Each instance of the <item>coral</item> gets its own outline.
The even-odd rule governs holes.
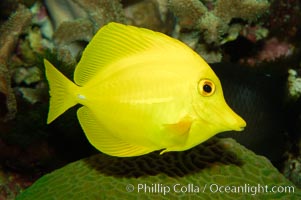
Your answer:
[[[247,25],[243,27],[240,32],[240,35],[244,37],[253,43],[257,43],[256,42],[261,40],[267,37],[269,32],[269,30],[261,26],[257,25],[253,26]]]
[[[256,57],[250,57],[246,59],[241,59],[240,62],[249,64],[249,65],[253,66],[261,62],[267,62],[274,61],[278,59],[281,59],[286,58],[292,55],[294,51],[294,46],[288,42],[286,41],[282,41],[275,37],[273,37],[264,41],[262,48],[258,50],[257,55],[254,56]]]
[[[301,130],[301,90],[300,63],[298,67],[292,68],[288,70],[288,78],[287,82],[288,92],[287,96],[288,106],[288,115],[291,117],[287,121],[289,129],[289,135],[290,147],[288,151],[286,152],[285,157],[284,166],[282,170],[283,174],[296,185],[301,188],[301,134],[300,136]]]
[[[276,38],[271,38],[267,40],[266,40],[263,48],[261,53],[258,56],[258,60],[261,61],[273,61],[278,58],[285,57],[292,55],[294,47],[290,44],[284,41],[280,41]]]
[[[300,17],[301,19],[301,4],[299,0],[272,0],[270,11],[269,19],[266,22],[266,26],[271,30],[277,35],[288,37],[292,37],[296,35],[298,28],[301,24]]]
[[[148,0],[146,1],[141,1],[131,5],[126,6],[124,9],[125,16],[129,24],[154,30],[164,32],[166,32],[166,27],[164,26],[168,25],[162,22],[166,22],[165,19],[166,14],[161,15],[161,13],[159,9],[160,8],[158,4],[157,0]]]
[[[288,79],[288,89],[289,95],[293,100],[297,100],[301,95],[301,77],[299,77],[297,71],[293,69],[289,69],[288,74],[289,74]]]
[[[8,172],[4,168],[0,166],[0,199],[3,200],[14,200],[19,193],[25,188],[29,186],[33,183],[35,179],[29,176],[27,177],[23,177],[18,174],[14,173]]]
[[[190,29],[196,29],[200,26],[199,24],[201,19],[202,21],[202,16],[209,11],[207,9],[203,4],[201,1],[195,0],[182,1],[180,0],[169,0],[168,3],[169,3],[169,7],[174,14],[175,14],[179,21],[180,26],[183,28]]]
[[[190,46],[195,49],[200,55],[205,55],[204,57],[207,62],[212,63],[220,62],[223,56],[221,46],[231,41],[236,40],[240,36],[244,36],[240,33],[246,32],[246,27],[252,26],[267,12],[270,5],[269,1],[265,0],[216,0],[210,1],[190,0],[186,1],[178,0],[169,0],[169,8],[174,13],[178,20],[181,29],[180,30],[179,37],[181,40],[181,35],[185,34],[187,39],[189,33],[192,33],[191,37],[195,39],[196,46]],[[262,30],[257,34],[261,34],[259,38],[261,39],[267,36],[266,30],[259,22],[256,26],[258,30]],[[198,38],[194,37],[196,31],[200,33]],[[202,45],[202,48],[197,46]],[[205,44],[207,47],[203,48]]]
[[[93,25],[90,20],[84,19],[77,19],[70,21],[62,22],[58,29],[54,32],[55,43],[60,46],[66,45],[76,41],[86,41],[86,42],[90,41],[94,34],[93,29],[94,29]],[[72,32],[69,30],[73,30]]]
[[[38,82],[40,81],[42,76],[40,71],[39,68],[35,67],[30,67],[32,68],[20,68],[16,69],[15,75],[14,79],[17,84],[21,84],[19,83],[23,82],[28,85],[29,85],[33,83]]]
[[[72,0],[76,3],[85,11],[88,16],[89,20],[93,23],[94,27],[94,34],[101,27],[111,21],[122,22],[124,19],[124,17],[121,3],[117,0]]]
[[[45,92],[47,89],[46,85],[42,83],[39,83],[35,88],[23,87],[18,87],[17,91],[20,93],[23,98],[23,99],[32,104],[34,104],[42,101],[42,98],[46,96]]]
[[[243,197],[250,199],[300,199],[301,195],[301,191],[281,175],[271,164],[266,158],[256,155],[237,143],[232,139],[212,139],[195,148],[184,152],[178,152],[168,153],[160,156],[157,152],[140,157],[128,158],[122,158],[110,157],[103,154],[96,155],[70,164],[64,167],[44,176],[37,181],[30,187],[18,196],[15,200],[48,199],[54,198],[59,199],[133,199],[135,198],[144,199],[237,199]],[[215,192],[209,189],[215,184],[221,186],[250,186],[247,191],[233,192]],[[155,189],[138,190],[137,184],[146,185],[150,188],[155,185],[168,186],[171,190],[167,193],[163,194],[163,190]],[[269,192],[272,186],[278,186],[283,192]],[[258,192],[258,185],[270,188],[266,193],[263,189]],[[177,190],[183,187],[182,191],[174,191],[173,188],[178,183]]]
[[[0,139],[0,200],[14,200],[19,193],[26,188],[33,184],[33,182],[39,178],[46,170],[53,167],[58,164],[57,157],[54,156],[55,154],[54,150],[48,145],[46,141],[40,141],[32,145],[25,149],[15,145],[10,145],[6,143]]]
[[[301,186],[301,160],[300,156],[296,157],[292,155],[289,155],[287,160],[285,161],[283,173],[285,176],[286,177],[290,180],[300,188]]]
[[[32,15],[28,9],[23,6],[19,6],[16,11],[5,24],[1,26],[0,31],[1,34],[0,39],[0,94],[4,96],[4,102],[0,102],[0,104],[5,104],[0,106],[1,107],[6,107],[7,111],[4,116],[0,116],[0,120],[6,121],[14,118],[15,114],[17,110],[15,96],[13,92],[11,87],[11,83],[10,70],[8,66],[8,62],[14,50],[20,35],[31,23]]]
[[[54,42],[57,47],[55,50],[62,53],[58,53],[59,59],[66,63],[75,65],[77,57],[84,47],[80,42],[89,42],[90,40],[99,28],[111,21],[124,22],[124,17],[123,13],[122,6],[118,0],[66,0],[62,1],[56,0],[46,0],[45,4],[54,25],[53,29],[54,31]]]
[[[238,39],[236,46],[244,42],[245,45],[240,46],[249,46],[243,50],[239,48],[232,52],[234,58],[237,51],[240,51],[240,59],[241,63],[253,66],[263,63],[273,62],[281,60],[293,60],[297,56],[300,43],[299,37],[301,24],[301,7],[300,1],[294,0],[270,0],[270,8],[266,11],[269,13],[266,15],[259,21],[243,26],[240,32]],[[252,43],[248,44],[241,39],[242,37]]]
[[[232,19],[239,18],[246,20],[250,22],[254,21],[261,15],[265,12],[266,12],[270,5],[268,0],[218,0],[213,11],[216,16],[220,18],[227,23],[229,23]]]
[[[219,44],[222,40],[224,35],[227,34],[232,25],[231,20],[239,18],[249,22],[252,22],[258,19],[269,7],[269,2],[266,0],[259,0],[261,1],[253,0],[230,0],[218,0],[213,3],[213,8],[209,9],[201,2],[203,1],[195,0],[184,1],[178,0],[170,0],[169,3],[170,8],[178,18],[180,24],[182,28],[198,30],[203,33],[204,41],[209,44],[212,43]]]
[[[24,5],[28,7],[32,6],[32,4],[37,0],[1,0],[0,3],[0,24],[3,21],[7,20],[11,14],[11,13],[15,12],[20,4]]]

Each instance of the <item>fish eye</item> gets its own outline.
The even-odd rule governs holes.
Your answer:
[[[200,81],[198,85],[198,89],[199,93],[203,96],[212,96],[210,95],[214,94],[215,90],[215,85],[211,80],[207,79],[204,79],[200,80]]]

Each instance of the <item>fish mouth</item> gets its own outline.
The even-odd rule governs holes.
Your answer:
[[[230,131],[242,131],[244,130],[246,126],[246,122],[229,107],[229,109],[227,109],[227,112],[222,114],[219,112],[218,116],[223,116],[218,121],[220,122],[215,121],[213,124],[211,120],[210,120],[202,118],[202,122],[203,121],[207,124],[212,124],[210,125],[217,128],[217,133],[221,132]]]
[[[243,127],[240,127],[234,130],[237,131],[243,131],[245,128],[245,126],[241,126]]]
[[[229,110],[229,115],[228,119],[225,120],[225,123],[229,126],[227,127],[231,130],[238,131],[243,131],[245,129],[246,125],[246,123],[244,119],[243,119],[238,115],[231,109],[229,108],[230,112]]]
[[[242,131],[245,129],[246,125],[246,123],[244,119],[237,114],[225,103],[223,107],[223,109],[215,109],[216,114],[219,116],[221,116],[219,124],[220,128],[224,131]]]
[[[202,123],[210,126],[213,132],[218,133],[228,131],[243,131],[247,125],[244,119],[234,112],[228,105],[225,101],[218,104],[216,104],[210,107],[210,113],[206,113],[206,115],[202,115],[202,112],[197,112],[199,113],[198,115],[203,122]],[[200,110],[206,110],[204,108]]]

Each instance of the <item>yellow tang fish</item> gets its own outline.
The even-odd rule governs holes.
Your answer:
[[[231,109],[225,102],[220,81],[208,64],[196,53],[183,43],[164,34],[146,29],[115,23],[110,23],[100,29],[87,46],[74,72],[74,84],[63,75],[50,63],[45,59],[46,76],[50,86],[50,105],[47,123],[49,124],[68,109],[77,104],[83,105],[77,112],[78,119],[90,143],[99,150],[109,155],[121,157],[139,156],[157,150],[164,150],[160,153],[171,151],[183,151],[191,148],[201,143],[220,132],[232,130],[241,131],[246,126],[246,122],[235,113]]]

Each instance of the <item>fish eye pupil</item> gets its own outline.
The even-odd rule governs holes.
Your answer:
[[[203,90],[207,93],[211,93],[212,89],[210,85],[206,84],[203,86]]]
[[[199,94],[202,94],[200,95],[208,97],[214,94],[216,87],[215,89],[215,85],[214,82],[209,79],[204,79],[200,80],[200,81],[198,85]]]

